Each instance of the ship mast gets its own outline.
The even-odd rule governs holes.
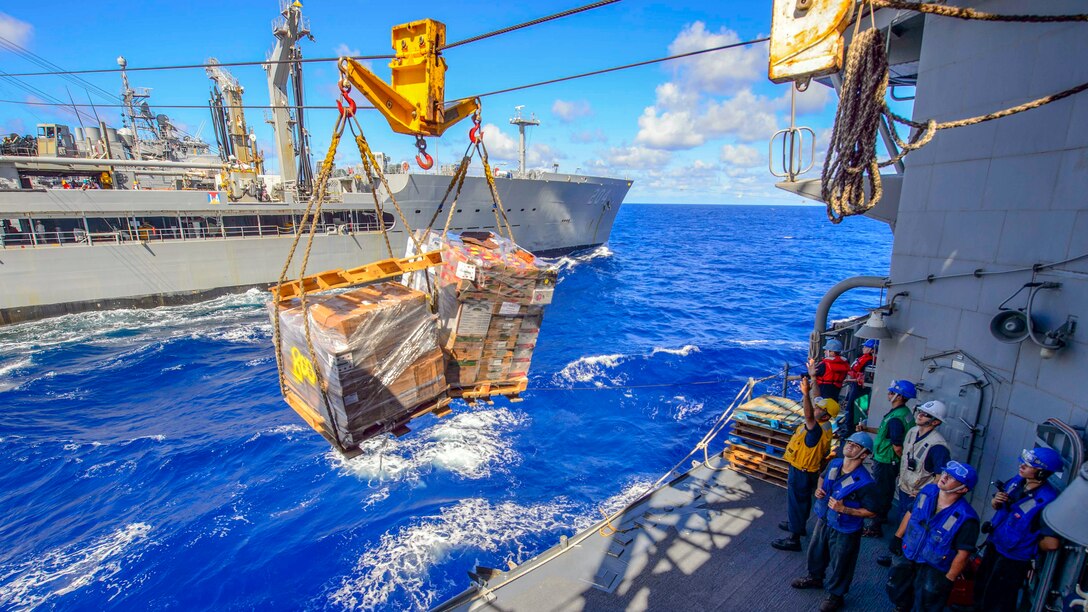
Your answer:
[[[136,98],[145,99],[150,97],[146,90],[138,92],[131,88],[127,75],[127,61],[125,57],[119,55],[117,62],[121,69],[121,75],[123,86],[122,95],[122,99],[132,132],[133,142],[133,150],[135,159],[142,159],[140,140],[135,103]]]
[[[541,124],[534,114],[528,118],[524,118],[521,113],[524,106],[515,106],[515,116],[509,120],[510,123],[519,127],[519,174],[524,174],[526,167],[526,141],[525,130],[526,126],[536,126]]]
[[[274,25],[275,46],[264,67],[267,73],[272,116],[269,122],[273,125],[277,152],[279,157],[284,185],[294,183],[300,193],[308,193],[311,188],[313,177],[308,144],[308,135],[305,128],[303,115],[301,51],[297,43],[304,37],[313,38],[301,14],[302,4],[297,0],[284,7],[281,13],[283,19]],[[295,100],[291,105],[287,82],[292,81],[292,90]],[[293,117],[291,111],[292,105],[296,109]]]

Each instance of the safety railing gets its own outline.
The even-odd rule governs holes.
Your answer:
[[[79,228],[71,230],[46,230],[29,232],[11,231],[0,232],[0,249],[21,248],[83,246],[137,242],[160,242],[198,240],[271,238],[295,235],[294,227],[272,226],[223,226],[213,225],[196,227],[141,227],[92,232]],[[377,221],[360,223],[333,223],[319,224],[316,233],[323,235],[348,235],[364,233],[379,233]]]

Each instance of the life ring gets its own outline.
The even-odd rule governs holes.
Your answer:
[[[401,165],[401,169],[402,173],[407,174],[410,170],[410,165],[407,161],[403,161]]]

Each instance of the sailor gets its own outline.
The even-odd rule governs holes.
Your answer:
[[[864,460],[873,453],[873,439],[868,433],[858,432],[849,437],[843,449],[843,458],[833,460],[829,465],[815,494],[816,500],[815,511],[818,518],[808,549],[807,575],[794,580],[790,586],[799,589],[826,587],[828,596],[820,607],[821,612],[832,612],[843,607],[845,597],[850,587],[859,553],[864,519],[873,516],[877,505],[874,480],[863,465]]]
[[[787,480],[787,500],[788,520],[780,523],[779,528],[790,533],[788,537],[774,540],[771,544],[776,549],[790,551],[802,551],[800,537],[806,534],[806,525],[812,505],[812,500],[820,475],[831,449],[832,439],[831,420],[838,415],[839,405],[835,400],[818,397],[813,399],[810,394],[810,383],[806,376],[801,379],[802,404],[805,421],[798,426],[789,442],[783,457],[790,465]]]
[[[832,337],[824,344],[824,359],[817,364],[813,358],[808,361],[808,370],[809,376],[813,377],[818,386],[819,396],[828,399],[838,401],[841,390],[849,369],[849,364],[841,355],[843,348],[842,342]]]
[[[1050,475],[1063,469],[1063,462],[1059,453],[1048,447],[1039,447],[1021,452],[1018,474],[1000,487],[990,503],[997,512],[990,523],[990,533],[984,545],[981,565],[975,583],[975,603],[979,610],[1012,611],[1018,609],[1019,592],[1024,583],[1033,561],[1040,551],[1058,550],[1059,539],[1041,520],[1043,508],[1058,497],[1059,491],[1047,481]]]
[[[860,355],[851,363],[843,386],[845,390],[845,399],[842,405],[845,416],[844,420],[846,431],[853,431],[857,422],[860,420],[854,403],[859,399],[870,395],[871,389],[866,379],[867,375],[866,370],[875,361],[878,344],[877,339],[868,339],[863,343]]]
[[[913,504],[901,521],[890,548],[901,555],[892,568],[886,586],[886,592],[897,610],[942,611],[955,581],[966,566],[970,555],[975,551],[979,530],[979,520],[975,511],[964,497],[977,483],[979,475],[971,465],[949,460],[936,483],[930,483],[922,487]]]
[[[862,536],[869,537],[883,537],[883,524],[889,521],[888,514],[892,508],[906,433],[914,424],[910,409],[906,403],[916,397],[916,387],[911,381],[901,379],[893,382],[887,389],[887,398],[892,408],[886,413],[877,429],[870,428],[864,423],[858,423],[857,430],[876,434],[875,445],[873,456],[873,475],[876,482],[879,505],[876,509],[876,516],[869,521]],[[895,525],[899,518],[898,513],[891,520]]]
[[[897,514],[904,513],[914,505],[915,498],[925,485],[935,482],[950,458],[950,450],[944,437],[937,429],[947,415],[947,406],[939,400],[932,400],[915,408],[914,415],[915,427],[911,428],[905,436],[897,483],[898,487]]]

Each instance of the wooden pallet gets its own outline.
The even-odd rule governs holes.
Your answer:
[[[270,289],[274,301],[279,302],[315,292],[348,287],[390,278],[442,264],[442,251],[431,251],[422,254],[404,258],[383,260],[355,268],[330,270],[311,275],[284,283],[281,289],[275,286]]]
[[[787,446],[792,436],[776,430],[767,429],[752,425],[742,421],[734,421],[732,430],[734,434],[757,442],[767,444],[784,450]]]
[[[723,456],[728,460],[732,469],[740,473],[783,487],[787,487],[787,477],[775,470],[768,469],[765,465],[753,464],[738,458],[735,454],[730,451],[724,451]]]
[[[460,398],[471,404],[479,400],[487,401],[494,396],[505,396],[512,402],[523,401],[518,395],[526,390],[528,381],[526,376],[512,381],[492,382],[482,382],[466,387],[450,387],[449,395],[454,398]]]
[[[731,445],[731,453],[740,460],[745,461],[754,465],[765,465],[770,469],[777,470],[784,476],[788,474],[790,464],[783,459],[766,453],[760,452],[740,446]]]

